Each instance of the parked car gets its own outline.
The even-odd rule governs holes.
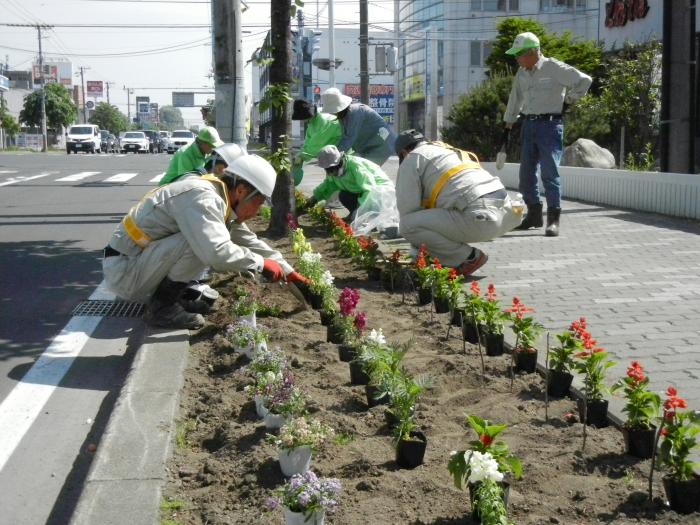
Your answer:
[[[166,130],[160,130],[159,133],[161,144],[162,151],[167,151],[171,135],[171,132]]]
[[[101,148],[102,152],[110,153],[118,150],[117,141],[116,136],[108,132],[106,134],[102,133],[105,130],[101,130],[101,135],[102,135],[101,142]]]
[[[101,135],[98,126],[89,124],[82,124],[80,125],[71,126],[66,134],[66,148],[67,154],[83,151],[92,153],[101,152]]]
[[[148,152],[150,149],[150,141],[143,131],[130,131],[125,133],[123,137],[120,141],[120,148],[122,152],[126,153],[131,151],[135,153]]]
[[[150,144],[149,151],[152,153],[162,153],[162,147],[159,132],[158,130],[142,130],[149,140]]]
[[[186,130],[176,130],[173,131],[167,148],[168,154],[173,154],[180,148],[187,145],[191,144],[195,139],[195,135],[192,131]]]

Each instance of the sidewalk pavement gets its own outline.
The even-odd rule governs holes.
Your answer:
[[[526,304],[535,308],[537,318],[553,335],[567,328],[573,320],[585,315],[594,338],[611,353],[618,364],[608,372],[612,378],[622,377],[632,359],[640,361],[650,375],[652,388],[662,393],[672,384],[694,409],[700,409],[700,223],[685,220],[564,200],[559,238],[544,237],[544,229],[513,232],[493,241],[476,245],[489,254],[489,262],[474,274],[484,284],[494,282],[505,307],[516,294]],[[188,353],[187,331],[149,333],[138,353],[100,446],[71,524],[75,525],[157,523],[162,484],[166,478],[166,464],[172,444],[179,397]],[[324,177],[318,168],[310,168],[301,188],[307,193]],[[621,400],[613,399],[610,407],[612,419],[621,419]],[[391,241],[391,249],[408,248],[406,241]],[[394,179],[395,158],[386,171]],[[545,358],[540,351],[540,365]]]

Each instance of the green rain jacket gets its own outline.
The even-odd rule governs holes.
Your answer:
[[[314,189],[313,194],[314,198],[319,201],[328,199],[334,192],[342,190],[351,193],[360,195],[358,203],[363,204],[374,186],[388,184],[392,184],[388,177],[378,165],[366,159],[347,154],[345,154],[345,161],[344,172],[342,176],[326,176],[325,180],[318,186]]]
[[[165,174],[160,181],[158,185],[163,185],[172,182],[187,173],[192,172],[197,172],[204,173],[203,169],[205,161],[205,156],[199,148],[196,140],[187,146],[178,150],[171,161]]]
[[[316,158],[320,150],[327,145],[336,145],[340,140],[342,133],[342,128],[340,123],[334,115],[327,114],[318,112],[308,120],[303,147],[300,153],[304,161],[307,162]],[[292,171],[295,185],[299,184],[303,177],[303,167],[300,165],[294,167]]]

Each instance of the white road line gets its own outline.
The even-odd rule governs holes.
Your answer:
[[[139,174],[137,173],[118,173],[113,176],[108,178],[101,182],[125,182],[137,176]]]
[[[81,172],[61,178],[56,180],[55,182],[72,182],[81,180],[100,173],[102,172],[87,172]]]
[[[0,170],[0,174],[11,174],[19,172],[16,170]]]
[[[57,173],[55,172],[47,172],[36,175],[32,176],[25,176],[13,177],[9,179],[4,182],[0,183],[0,187],[27,181],[44,177]]]
[[[159,174],[153,178],[149,180],[149,182],[154,183],[158,183],[165,174],[165,172]]]
[[[20,381],[0,404],[0,472],[47,402],[102,319],[102,316],[78,316],[73,317]],[[90,297],[91,300],[114,300],[114,295],[107,292],[103,281]]]

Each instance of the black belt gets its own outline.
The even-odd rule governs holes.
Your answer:
[[[104,258],[112,257],[113,256],[118,256],[122,255],[121,253],[114,249],[109,245],[107,245],[104,249]]]
[[[500,189],[483,195],[479,198],[501,199],[505,199],[506,198],[508,194],[506,190],[504,189]]]
[[[545,113],[546,114],[527,114],[522,116],[527,120],[549,120],[549,121],[561,119],[563,114]]]

